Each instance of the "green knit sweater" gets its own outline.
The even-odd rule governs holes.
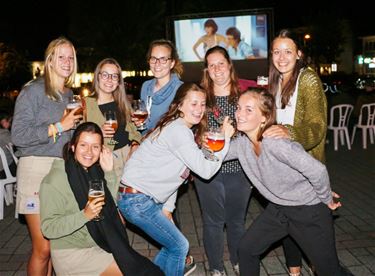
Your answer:
[[[39,191],[40,203],[41,229],[44,236],[50,240],[52,250],[60,249],[87,248],[97,246],[89,233],[85,224],[89,221],[80,209],[69,184],[65,170],[65,165],[63,160],[55,160],[52,165],[51,170],[43,180]],[[114,171],[104,173],[107,181],[107,186],[115,200],[118,187],[118,183]]]
[[[305,69],[300,74],[298,88],[298,92],[294,122],[294,126],[286,125],[290,132],[293,139],[301,144],[307,152],[320,161],[324,163],[325,161],[325,144],[327,128],[327,100],[323,90],[321,81],[316,72],[310,69]]]

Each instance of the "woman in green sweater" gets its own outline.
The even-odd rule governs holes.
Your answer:
[[[123,79],[121,73],[121,67],[115,59],[111,58],[106,58],[99,62],[94,73],[93,88],[93,94],[89,97],[85,98],[85,109],[86,121],[95,122],[100,126],[104,136],[104,144],[110,149],[114,151],[114,169],[119,180],[126,161],[139,144],[141,139],[141,135],[137,130],[134,124],[131,120],[131,107],[127,99]],[[112,110],[116,115],[118,127],[115,131],[110,124],[106,123],[105,113]],[[116,144],[109,143],[112,138]]]
[[[56,275],[137,275],[162,275],[161,271],[149,260],[139,254],[130,247],[124,225],[123,225],[114,200],[118,186],[113,168],[112,152],[107,148],[103,146],[103,135],[99,126],[91,122],[87,122],[78,126],[71,140],[64,147],[64,160],[55,160],[52,165],[51,170],[43,180],[40,189],[40,203],[41,229],[44,236],[50,240],[52,262]],[[89,180],[101,179],[104,183],[105,198],[97,198],[88,202]],[[97,221],[93,220],[100,212],[104,219]]]

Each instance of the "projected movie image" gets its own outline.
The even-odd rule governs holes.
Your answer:
[[[267,59],[267,42],[268,38],[267,14],[259,14],[255,15],[232,16],[192,19],[174,20],[174,29],[175,41],[179,56],[183,62],[194,62],[203,61],[205,53],[208,49],[214,46],[219,45],[226,48],[232,60],[240,60],[263,59]]]

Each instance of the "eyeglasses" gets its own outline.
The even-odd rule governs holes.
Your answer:
[[[113,81],[118,81],[119,79],[119,74],[115,73],[114,74],[110,74],[104,71],[99,73],[104,81],[105,80],[106,80],[110,78]]]
[[[172,60],[172,58],[168,57],[168,58],[166,57],[162,57],[158,58],[151,56],[149,59],[149,63],[152,64],[156,64],[159,60],[160,64],[165,64],[169,61],[167,60]]]

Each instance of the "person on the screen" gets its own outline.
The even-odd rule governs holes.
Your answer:
[[[196,55],[200,61],[203,61],[203,57],[198,53],[197,48],[202,44],[203,44],[204,54],[205,54],[207,50],[211,48],[220,44],[222,44],[226,45],[227,43],[225,36],[218,34],[217,33],[218,27],[216,23],[213,19],[209,19],[204,22],[204,27],[206,34],[200,37],[194,45],[193,50]]]
[[[251,46],[242,40],[241,39],[241,32],[235,27],[229,27],[226,32],[227,38],[227,42],[228,46],[227,50],[231,59],[233,60],[250,59],[254,59],[255,57]]]

